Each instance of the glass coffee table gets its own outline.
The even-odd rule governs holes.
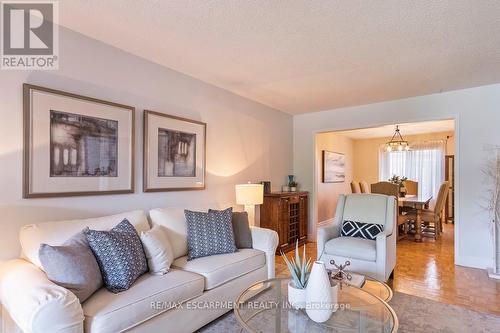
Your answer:
[[[309,318],[304,310],[294,310],[288,302],[288,286],[289,278],[274,278],[257,283],[244,290],[236,301],[234,313],[241,326],[248,332],[298,333],[307,332],[368,332],[387,333],[398,332],[398,319],[393,309],[388,305],[384,299],[390,300],[392,292],[388,286],[381,282],[367,278],[364,285],[359,288],[343,283],[338,292],[338,308],[325,323],[316,323]]]

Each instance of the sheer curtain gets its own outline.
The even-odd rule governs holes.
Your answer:
[[[437,141],[417,142],[411,143],[411,151],[397,151],[385,152],[385,145],[381,146],[379,152],[379,179],[382,181],[387,180],[394,175],[405,177],[411,180],[418,181],[418,194],[431,195],[435,198],[441,184],[444,180],[445,168],[445,159],[446,143],[442,140]]]

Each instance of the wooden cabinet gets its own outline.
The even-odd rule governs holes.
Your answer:
[[[308,192],[273,192],[264,194],[264,201],[261,207],[260,226],[264,228],[268,228],[276,231],[279,236],[279,244],[277,250],[277,255],[282,251],[287,251],[295,248],[296,241],[299,240],[299,246],[306,243],[307,239],[308,219]]]

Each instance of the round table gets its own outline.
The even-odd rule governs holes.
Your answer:
[[[359,288],[343,283],[338,293],[338,308],[325,323],[316,323],[309,318],[304,310],[295,310],[288,304],[288,278],[276,278],[267,280],[254,284],[242,292],[236,301],[234,313],[237,319],[243,328],[250,332],[296,333],[309,332],[372,332],[387,333],[398,332],[398,319],[393,309],[380,297],[370,292],[374,290],[388,300],[393,295],[388,287],[389,294],[383,283],[367,278],[364,286]]]

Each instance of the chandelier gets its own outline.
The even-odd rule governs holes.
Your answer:
[[[400,132],[399,127],[397,124],[396,127],[395,132],[390,141],[386,143],[386,145],[385,149],[387,152],[396,151],[401,151],[405,150],[406,151],[410,150],[410,147],[408,141],[404,140]]]

